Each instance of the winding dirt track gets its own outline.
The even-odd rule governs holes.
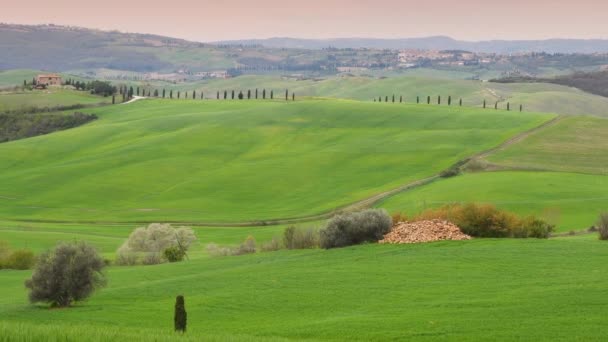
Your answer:
[[[407,191],[432,183],[441,177],[437,174],[429,177],[411,182],[390,190],[379,193],[375,195],[327,212],[308,216],[267,219],[251,221],[231,222],[207,222],[185,221],[162,221],[166,223],[179,224],[192,226],[211,227],[249,227],[286,224],[291,224],[315,221],[327,219],[338,213],[369,208],[383,200],[401,192]],[[565,117],[560,115],[540,125],[519,134],[490,149],[475,154],[457,163],[456,165],[463,165],[474,159],[481,159],[486,158],[490,155],[504,149],[525,139],[531,135],[546,128],[555,125]],[[10,221],[23,222],[55,223],[78,224],[111,225],[121,225],[144,224],[152,223],[159,221],[81,221],[41,220],[12,220]],[[135,97],[130,101],[123,104],[126,104],[140,100],[145,99],[145,97]]]

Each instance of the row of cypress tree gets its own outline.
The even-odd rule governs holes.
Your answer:
[[[395,95],[390,96],[384,96],[384,102],[388,103],[389,102],[395,103],[397,100]],[[373,102],[383,102],[383,97],[379,96],[378,98],[373,98]],[[450,106],[452,105],[452,97],[448,95],[447,101],[447,105]],[[442,100],[441,96],[437,96],[437,104],[441,106]],[[510,102],[507,102],[506,107],[507,111],[511,111],[511,106]],[[427,104],[431,104],[431,96],[427,96],[426,101]],[[398,102],[401,103],[404,101],[403,96],[399,96]],[[420,96],[416,96],[416,103],[420,105]],[[494,109],[498,109],[499,102],[497,100],[494,105]],[[461,97],[458,102],[458,105],[461,106],[463,105],[463,101]],[[487,103],[484,98],[483,105],[483,109],[487,108]],[[519,106],[519,111],[522,112],[523,110],[523,106],[521,103]]]
[[[160,92],[157,88],[153,91],[149,89],[143,89],[124,86],[120,86],[118,89],[118,93],[122,96],[123,102],[136,96],[142,96],[164,98],[168,98],[172,99],[175,97],[178,99],[182,98],[182,91],[177,91],[169,90],[168,92],[163,88]],[[218,100],[222,99],[226,100],[231,99],[237,99],[241,100],[246,99],[268,99],[274,99],[275,95],[274,90],[269,90],[269,92],[265,89],[260,90],[256,88],[253,92],[250,88],[244,93],[241,89],[237,94],[235,90],[223,90],[223,92],[217,91],[215,98]],[[185,91],[183,94],[185,99],[189,98],[194,99],[200,98],[201,100],[205,99],[205,95],[202,91],[198,93],[194,90],[189,93]],[[295,93],[290,93],[286,88],[285,93],[285,99],[286,101],[290,100],[295,101]]]

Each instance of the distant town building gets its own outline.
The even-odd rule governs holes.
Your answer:
[[[36,77],[36,81],[37,85],[52,86],[60,86],[62,83],[62,79],[60,75],[56,74],[41,74]]]

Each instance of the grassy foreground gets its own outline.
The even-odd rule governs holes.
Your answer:
[[[74,341],[103,332],[115,340],[146,340],[158,335],[160,341],[171,333],[174,298],[179,294],[185,295],[189,318],[188,336],[194,339],[218,336],[220,340],[240,340],[247,337],[272,338],[347,340],[416,340],[420,341],[453,340],[600,341],[608,332],[604,323],[608,302],[605,291],[608,274],[602,271],[608,259],[607,244],[591,236],[545,240],[479,240],[400,246],[370,245],[334,250],[283,251],[244,256],[193,260],[189,262],[141,267],[113,267],[108,270],[109,285],[89,300],[71,309],[53,310],[27,304],[23,280],[29,276],[29,271],[3,271],[0,280],[0,334],[11,340],[38,335],[48,340]]]
[[[0,145],[0,216],[5,219],[88,221],[188,221],[221,222],[250,221],[305,216],[331,210],[416,180],[436,174],[463,158],[497,145],[517,133],[539,125],[554,116],[547,114],[519,113],[468,108],[366,103],[342,100],[268,101],[194,101],[146,100],[131,104],[92,109],[101,119],[75,129]]]

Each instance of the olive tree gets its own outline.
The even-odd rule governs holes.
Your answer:
[[[105,265],[104,261],[93,247],[84,242],[76,243],[60,243],[55,248],[40,255],[31,278],[25,281],[25,286],[30,290],[29,299],[31,303],[42,302],[50,303],[54,307],[68,307],[74,302],[88,298],[96,289],[105,285],[105,278],[102,272]]]

